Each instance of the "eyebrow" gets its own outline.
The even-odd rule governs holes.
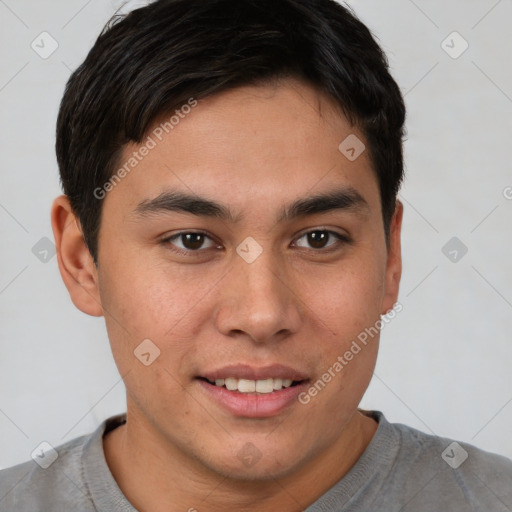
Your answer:
[[[164,192],[152,199],[147,199],[140,202],[132,213],[135,217],[144,218],[163,213],[172,212],[178,212],[187,213],[199,216],[218,218],[232,223],[236,223],[243,219],[243,215],[234,213],[227,205],[198,195],[174,190]],[[338,189],[298,199],[281,209],[277,218],[277,223],[288,221],[305,216],[330,212],[336,210],[346,210],[361,213],[367,213],[370,209],[366,200],[353,187],[344,187]]]

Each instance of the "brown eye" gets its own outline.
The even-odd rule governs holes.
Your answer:
[[[297,243],[298,247],[302,247],[316,249],[322,249],[336,245],[336,238],[339,243],[347,242],[347,238],[335,232],[327,230],[320,230],[316,230],[310,231],[302,235],[297,241],[305,240],[307,244],[301,243]],[[334,237],[334,241],[330,242],[331,241]]]
[[[323,248],[327,242],[330,236],[329,232],[321,231],[315,231],[307,234],[308,243],[315,248]]]
[[[190,233],[186,234],[181,234],[183,246],[187,249],[195,250],[200,249],[204,242],[204,235],[200,233]]]
[[[199,232],[181,232],[170,237],[162,241],[165,244],[169,244],[174,247],[174,250],[181,252],[200,252],[200,250],[204,250],[214,248],[216,245],[212,239],[205,233]]]

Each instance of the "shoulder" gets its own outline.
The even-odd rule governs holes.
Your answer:
[[[94,508],[87,508],[88,499],[81,472],[81,456],[84,445],[90,436],[83,436],[72,440],[56,448],[41,448],[40,453],[34,452],[34,459],[4,470],[0,471],[0,510],[7,512],[31,510],[35,511],[42,510],[46,507],[65,506],[74,507],[78,507],[85,512]]]
[[[76,438],[55,448],[43,445],[33,455],[33,460],[0,471],[0,511],[5,512],[34,512],[54,510],[80,510],[80,512],[96,512],[96,499],[111,491],[115,486],[113,479],[109,473],[103,454],[102,438],[105,431],[114,428],[124,421],[125,415],[118,415],[104,421],[93,433]]]
[[[422,501],[435,501],[441,505],[468,504],[468,510],[478,509],[487,510],[510,510],[512,506],[512,460],[500,455],[488,452],[466,443],[448,438],[426,433],[405,425],[390,423],[390,427],[398,434],[399,445],[393,470],[390,474],[390,481],[400,485],[410,500],[405,510],[415,510]]]
[[[407,457],[411,463],[433,463],[437,466],[442,460],[442,467],[448,467],[455,470],[460,469],[487,470],[491,471],[497,467],[502,470],[512,478],[512,461],[506,457],[480,449],[468,443],[424,432],[406,425],[398,423],[389,423],[391,427],[398,432],[400,439],[400,448],[404,451],[401,455]]]

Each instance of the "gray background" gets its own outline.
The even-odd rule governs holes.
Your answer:
[[[447,1],[405,0],[353,0],[350,4],[376,35],[387,52],[394,75],[404,93],[408,109],[406,153],[407,179],[400,195],[405,205],[403,240],[404,268],[400,299],[404,310],[383,330],[378,368],[361,406],[383,410],[391,421],[406,423],[424,431],[464,441],[512,457],[512,344],[509,337],[512,330],[512,177],[511,166],[512,124],[512,4],[510,0],[455,0]],[[103,26],[122,2],[106,0],[0,0],[0,110],[1,172],[0,209],[0,468],[25,460],[43,439],[55,446],[94,429],[106,417],[124,410],[124,389],[111,355],[103,319],[88,317],[74,307],[61,280],[51,245],[50,208],[52,199],[60,193],[54,149],[54,133],[57,110],[69,73],[81,63]],[[41,52],[51,49],[51,39],[41,40],[43,30],[58,42],[58,49],[45,60],[31,48],[33,40]],[[455,236],[458,241],[443,252],[444,245]]]

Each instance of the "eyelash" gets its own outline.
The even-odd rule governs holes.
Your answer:
[[[178,254],[192,257],[198,254],[214,248],[193,250],[190,249],[186,250],[175,247],[171,242],[176,239],[178,239],[182,236],[188,234],[194,234],[203,235],[213,241],[212,237],[207,232],[201,231],[182,231],[160,241],[162,244],[168,246],[170,250]],[[346,236],[331,230],[320,228],[315,228],[302,233],[295,239],[298,240],[314,232],[320,232],[332,235],[338,239],[338,242],[328,246],[326,248],[314,249],[310,249],[314,252],[328,254],[340,248],[339,245],[350,244],[351,240]],[[306,248],[300,247],[298,248],[309,250]]]

